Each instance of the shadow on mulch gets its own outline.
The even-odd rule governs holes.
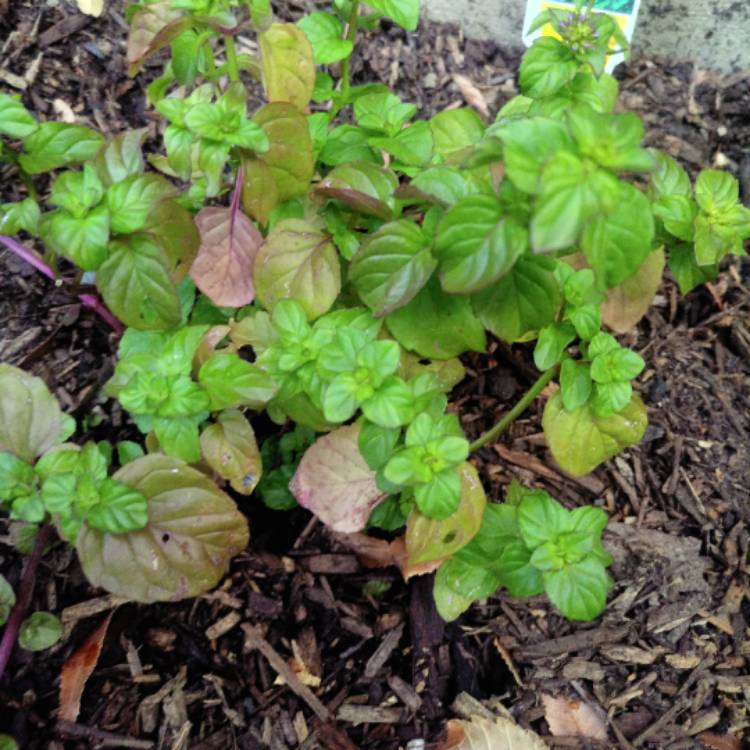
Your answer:
[[[475,457],[489,495],[498,500],[512,478],[546,489],[569,506],[598,501],[613,517],[607,536],[617,582],[607,612],[594,624],[567,623],[541,598],[518,602],[502,594],[472,608],[459,622],[446,627],[435,614],[426,578],[404,584],[395,570],[369,571],[299,510],[280,516],[247,498],[239,501],[251,519],[251,549],[237,558],[221,589],[190,602],[147,606],[123,603],[115,611],[100,662],[88,684],[79,724],[55,724],[59,673],[63,662],[116,603],[88,587],[71,549],[58,543],[47,557],[35,593],[35,606],[63,613],[67,626],[64,642],[39,656],[17,650],[8,679],[0,687],[0,729],[17,735],[22,748],[134,747],[139,748],[310,748],[395,750],[416,737],[436,745],[457,695],[497,696],[514,717],[556,747],[731,748],[718,742],[729,732],[739,737],[748,732],[748,515],[750,400],[749,265],[735,260],[714,286],[680,298],[668,279],[645,320],[625,338],[649,363],[639,385],[652,421],[643,443],[577,481],[557,471],[542,439],[538,406],[518,421],[500,443]],[[111,2],[103,19],[93,20],[74,13],[70,5],[21,2],[0,4],[0,89],[23,85],[24,103],[46,118],[67,110],[109,133],[154,122],[144,106],[143,79],[125,79],[123,2]],[[94,408],[87,422],[95,438],[133,434],[116,404],[103,400],[97,391],[112,370],[115,341],[104,325],[69,296],[6,254],[0,254],[0,360],[25,367],[46,380],[67,410],[80,416]],[[696,171],[707,164],[728,169],[740,177],[746,202],[750,196],[750,74],[721,76],[639,57],[619,71],[623,105],[644,116],[648,144],[662,147]],[[365,40],[353,70],[358,81],[383,80],[430,113],[465,103],[454,74],[468,77],[493,111],[515,94],[516,52],[465,39],[453,28],[429,24],[414,36],[394,28]],[[457,389],[454,402],[469,434],[476,435],[508,408],[535,377],[527,348],[493,342],[487,355],[464,358],[470,375]],[[541,695],[565,696],[590,705],[608,726],[615,743],[549,736]],[[22,562],[8,542],[7,523],[0,520],[0,570],[15,585]],[[321,703],[317,706],[287,672],[296,692],[277,678],[291,658]],[[0,166],[1,199],[16,199],[10,168]],[[289,2],[291,16],[311,2]]]

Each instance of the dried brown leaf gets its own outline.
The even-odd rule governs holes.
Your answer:
[[[475,109],[485,118],[489,120],[491,117],[487,101],[482,93],[473,81],[469,78],[460,74],[454,74],[453,79],[466,102]]]
[[[94,632],[93,631],[80,648],[67,659],[61,671],[60,696],[60,703],[57,716],[58,720],[76,722],[80,711],[81,699],[86,683],[96,666],[113,613],[111,612]]]
[[[587,704],[562,697],[558,698],[548,695],[541,695],[545,711],[545,718],[553,736],[580,736],[604,741],[608,739],[607,727],[593,708]]]

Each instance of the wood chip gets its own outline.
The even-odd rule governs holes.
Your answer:
[[[373,679],[387,661],[400,642],[404,629],[403,624],[388,632],[368,661],[364,670],[364,677],[368,679]]]
[[[632,664],[648,665],[654,663],[660,654],[657,650],[649,651],[636,647],[623,645],[602,645],[599,650],[602,655],[614,661],[622,662]]]
[[[411,685],[397,675],[390,675],[387,679],[387,683],[394,693],[401,701],[412,713],[416,713],[421,706],[422,700]]]
[[[353,704],[344,704],[339,708],[336,719],[357,725],[362,724],[401,724],[405,719],[403,709],[385,707],[365,706]]]
[[[270,644],[263,637],[257,628],[247,623],[243,623],[242,628],[245,634],[245,640],[244,647],[246,651],[257,650],[267,659],[271,666],[285,681],[288,687],[300,697],[315,713],[322,721],[327,722],[331,717],[328,710],[311,690],[301,682],[294,671]]]
[[[62,611],[61,616],[63,623],[73,622],[93,616],[105,611],[115,608],[129,601],[130,600],[113,595],[104,596],[67,607]]]
[[[208,627],[205,632],[208,639],[213,640],[217,639],[231,630],[240,622],[241,616],[238,612],[232,611]]]

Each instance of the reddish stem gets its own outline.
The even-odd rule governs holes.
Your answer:
[[[53,527],[49,524],[44,524],[39,530],[37,534],[34,547],[29,557],[20,582],[17,601],[7,622],[0,646],[0,679],[1,681],[16,642],[19,630],[30,604],[33,592],[37,569]]]
[[[58,279],[53,270],[39,255],[11,237],[0,235],[0,244],[4,245],[7,249],[30,264],[57,285],[62,284],[62,280]],[[124,328],[120,321],[112,314],[97,296],[89,294],[77,294],[79,299],[83,305],[95,311],[113,330],[119,337],[123,334]]]

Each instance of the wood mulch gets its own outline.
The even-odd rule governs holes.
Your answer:
[[[578,624],[562,620],[542,597],[520,602],[502,594],[474,607],[457,622],[446,626],[434,611],[427,577],[404,583],[395,569],[366,570],[358,558],[300,509],[281,517],[251,499],[240,500],[250,519],[253,539],[219,589],[189,602],[143,606],[121,602],[88,587],[71,548],[56,543],[46,557],[35,593],[35,606],[62,614],[67,636],[42,655],[16,651],[8,678],[0,686],[0,730],[16,735],[22,748],[131,748],[384,750],[436,748],[448,718],[504,708],[521,724],[540,733],[552,748],[739,749],[750,734],[750,656],[748,583],[750,444],[750,264],[734,260],[714,285],[681,298],[668,278],[646,319],[625,338],[649,363],[638,385],[652,422],[643,442],[581,480],[560,473],[543,445],[538,404],[496,445],[475,457],[489,496],[498,499],[511,478],[545,489],[569,506],[598,501],[613,517],[606,538],[617,583],[605,614],[594,623]],[[111,1],[102,20],[80,16],[69,2],[0,1],[0,90],[22,93],[25,103],[43,117],[75,117],[109,133],[155,123],[144,107],[144,79],[125,78],[123,1]],[[46,379],[67,410],[85,419],[94,439],[130,434],[120,411],[97,391],[111,371],[115,342],[102,323],[67,294],[4,253],[0,255],[0,360],[27,368]],[[750,201],[750,72],[721,76],[640,56],[619,71],[623,105],[644,116],[648,143],[664,148],[694,171],[708,165],[729,169],[741,179],[745,202]],[[515,93],[518,52],[466,39],[453,28],[430,24],[413,36],[394,28],[366,40],[353,70],[358,81],[383,80],[430,113],[469,102],[494,112]],[[536,376],[526,348],[493,342],[487,355],[464,358],[470,375],[456,390],[455,403],[469,435],[477,435],[509,407]],[[62,663],[112,610],[114,615],[76,723],[55,721]],[[565,697],[571,710],[584,705],[608,733],[608,741],[552,735],[553,718],[543,696]],[[23,563],[10,544],[8,521],[0,520],[0,572],[16,584]],[[0,198],[18,198],[10,168],[0,165]],[[314,3],[294,0],[283,10],[292,17]]]

